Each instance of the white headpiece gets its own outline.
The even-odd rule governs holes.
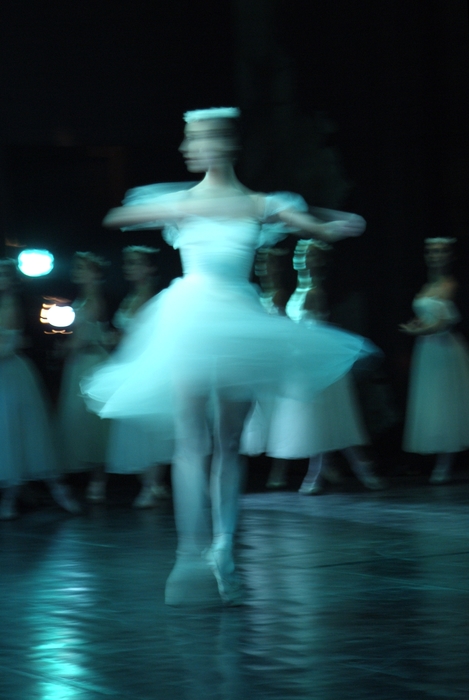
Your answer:
[[[240,109],[233,107],[222,107],[218,108],[214,108],[199,110],[195,110],[184,113],[183,118],[186,123],[190,123],[203,120],[214,119],[235,119],[240,117]]]
[[[424,242],[427,244],[442,244],[451,245],[455,243],[456,243],[457,238],[443,237],[436,237],[432,238],[426,238]]]

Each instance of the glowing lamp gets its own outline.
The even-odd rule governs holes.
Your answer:
[[[59,306],[53,303],[47,311],[47,322],[52,326],[56,328],[64,328],[70,326],[73,322],[75,318],[75,312],[71,306]]]
[[[26,249],[19,254],[18,259],[18,268],[25,276],[34,277],[38,277],[47,275],[52,271],[54,264],[54,256],[48,250],[30,249]]]

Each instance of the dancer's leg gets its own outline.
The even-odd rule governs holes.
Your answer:
[[[285,459],[275,458],[272,461],[272,466],[267,480],[266,487],[270,489],[274,489],[281,488],[287,485],[287,475],[288,465],[289,461]]]
[[[446,483],[451,480],[451,472],[455,456],[456,453],[442,453],[437,455],[436,463],[434,468],[430,477],[430,483],[437,484]]]
[[[0,520],[9,520],[13,519],[17,516],[16,501],[20,490],[20,486],[16,485],[17,486],[11,486],[4,489],[0,503]]]
[[[58,505],[71,514],[76,515],[80,514],[82,510],[79,503],[72,496],[69,486],[60,481],[58,478],[49,478],[46,482],[52,496]]]
[[[91,502],[98,503],[104,502],[106,498],[106,490],[107,476],[104,464],[90,463],[91,471],[90,482],[89,480],[86,496],[87,500]]]
[[[166,499],[170,498],[170,494],[164,483],[164,479],[166,471],[166,464],[154,464],[147,468],[140,476],[142,486],[139,493],[132,504],[134,508],[150,508],[156,506],[159,499]]]
[[[165,601],[167,605],[197,605],[210,603],[216,601],[216,590],[210,570],[201,554],[210,541],[210,528],[208,504],[208,486],[207,455],[210,451],[208,437],[206,416],[207,398],[194,396],[180,391],[177,398],[175,428],[176,446],[172,467],[172,478],[174,509],[178,543],[176,562],[166,582]]]
[[[233,554],[233,539],[237,525],[240,494],[244,476],[244,459],[238,454],[242,430],[250,406],[249,402],[231,400],[224,396],[218,396],[215,416],[214,439],[214,450],[210,482],[213,528],[213,543],[208,555],[208,561],[215,575],[221,597],[225,602],[233,605],[241,602],[241,592],[239,582],[236,575]]]
[[[299,493],[306,495],[316,495],[322,493],[324,489],[322,474],[322,471],[327,467],[327,453],[320,453],[310,457],[309,461],[307,474],[304,478],[299,490]]]
[[[385,483],[383,479],[375,474],[373,462],[368,458],[363,449],[359,446],[351,446],[342,450],[342,452],[348,461],[353,472],[359,481],[367,488],[371,490],[379,490],[385,488]]]

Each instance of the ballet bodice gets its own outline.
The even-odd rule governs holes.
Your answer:
[[[81,300],[75,300],[72,305],[75,312],[75,319],[73,324],[74,342],[75,346],[80,349],[91,348],[101,345],[103,337],[104,324],[94,319],[86,308],[85,303]]]
[[[423,296],[414,298],[412,307],[415,314],[420,320],[427,324],[432,324],[442,320],[446,321],[446,327],[442,332],[459,322],[461,318],[458,310],[456,306],[452,301],[430,296]]]
[[[281,240],[290,232],[298,230],[288,226],[276,219],[277,214],[286,209],[295,209],[303,212],[308,210],[307,206],[301,196],[286,192],[265,195],[265,208],[260,219],[238,219],[218,217],[187,217],[182,220],[178,219],[178,202],[184,200],[193,183],[171,183],[140,187],[129,191],[124,200],[124,206],[140,205],[159,202],[169,204],[173,207],[175,220],[171,221],[148,222],[125,228],[133,229],[163,227],[163,236],[167,243],[180,251],[184,275],[194,275],[210,279],[215,278],[226,283],[248,281],[254,261],[255,252],[259,247],[272,246]]]

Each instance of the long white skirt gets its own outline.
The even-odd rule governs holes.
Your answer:
[[[464,340],[457,334],[446,332],[439,334],[418,337],[416,341],[412,359],[403,444],[403,449],[408,452],[427,454],[458,452],[469,447],[469,350]]]
[[[57,476],[57,463],[48,407],[41,384],[41,380],[36,369],[28,359],[20,355],[13,355],[0,360],[0,486],[5,487],[18,485],[26,481],[47,479]]]
[[[106,471],[110,473],[125,474],[141,474],[148,468],[157,464],[169,464],[172,459],[174,447],[173,430],[169,420],[165,426],[160,424],[128,419],[111,421],[109,440],[106,462]]]
[[[62,462],[61,467],[64,472],[77,472],[89,469],[91,464],[105,464],[106,454],[108,441],[109,421],[104,421],[88,409],[81,394],[80,384],[84,376],[88,376],[92,371],[108,357],[107,353],[102,349],[98,347],[85,352],[74,353],[65,364],[58,405],[58,426],[59,434],[58,438],[61,449]]]

